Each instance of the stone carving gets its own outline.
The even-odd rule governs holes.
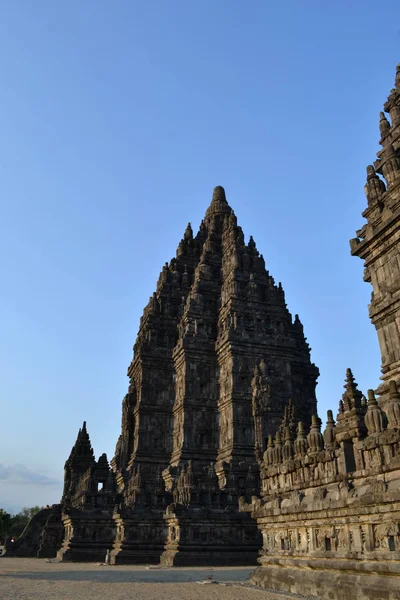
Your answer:
[[[373,390],[368,390],[368,409],[365,415],[365,423],[367,427],[369,434],[379,433],[383,430],[384,424],[384,416],[383,412],[375,399],[375,395]]]
[[[374,526],[374,530],[375,548],[382,550],[395,550],[395,547],[398,543],[398,537],[400,534],[399,523],[388,522],[390,523],[384,523]]]

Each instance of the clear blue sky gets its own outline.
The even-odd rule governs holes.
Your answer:
[[[209,203],[214,185],[223,185],[247,237],[252,233],[275,279],[283,283],[290,312],[300,314],[312,351],[312,358],[322,371],[317,390],[321,417],[330,406],[336,415],[346,367],[351,366],[362,390],[379,384],[380,360],[376,334],[368,319],[369,285],[362,281],[363,263],[349,254],[349,240],[363,223],[365,167],[374,160],[379,138],[379,112],[393,84],[396,64],[400,61],[400,1],[390,0],[383,6],[374,0],[297,1],[181,0],[68,0],[2,0],[0,27],[0,124],[1,248],[0,359],[1,363],[0,504],[15,510],[24,505],[55,502],[60,498],[63,467],[82,421],[86,418],[96,456],[105,451],[111,459],[120,428],[120,404],[128,384],[126,372],[143,307],[154,290],[161,266],[171,258],[189,220],[196,229]]]

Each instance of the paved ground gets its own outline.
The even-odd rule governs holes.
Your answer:
[[[281,594],[271,593],[249,586],[247,582],[253,568],[177,568],[169,569],[153,567],[118,566],[107,566],[94,563],[64,563],[50,562],[43,559],[27,559],[2,557],[0,561],[0,600],[7,600],[233,600],[289,600],[289,596]],[[218,583],[211,585],[210,580]]]

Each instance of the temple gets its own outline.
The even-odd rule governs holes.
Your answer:
[[[261,536],[252,517],[239,509],[240,502],[259,493],[259,466],[265,447],[266,438],[284,425],[294,427],[294,413],[306,423],[316,411],[315,389],[318,370],[310,360],[310,351],[298,315],[292,318],[286,306],[284,292],[269,273],[252,237],[247,242],[222,187],[217,187],[196,236],[189,223],[173,259],[162,268],[155,291],[144,310],[131,363],[128,368],[129,388],[123,400],[121,432],[110,465],[105,454],[95,461],[85,423],[79,432],[77,440],[65,465],[65,485],[61,502],[59,528],[53,527],[52,538],[59,559],[66,560],[102,560],[109,549],[112,563],[213,564],[255,564],[261,544]],[[36,552],[48,556],[50,542],[44,529],[46,543]]]
[[[374,165],[367,168],[365,224],[350,243],[352,255],[365,260],[364,279],[373,286],[369,315],[377,331],[382,355],[382,381],[363,395],[351,369],[347,369],[336,418],[329,409],[323,433],[315,393],[318,370],[310,359],[310,350],[297,314],[293,320],[285,304],[284,290],[270,275],[252,237],[247,243],[221,186],[216,189],[196,236],[189,223],[174,258],[162,268],[156,289],[144,311],[128,372],[129,388],[123,400],[121,432],[111,464],[104,454],[96,461],[84,422],[65,466],[65,484],[61,503],[36,515],[15,545],[14,552],[21,555],[56,556],[61,560],[103,560],[107,552],[112,563],[160,563],[165,566],[244,564],[259,564],[251,579],[257,585],[290,593],[333,600],[384,598],[390,600],[400,598],[400,274],[400,64],[394,85],[380,118],[380,151]],[[354,344],[354,352],[364,351]]]
[[[173,260],[163,266],[155,291],[144,310],[128,374],[130,386],[122,404],[122,425],[110,471],[105,455],[95,462],[84,427],[66,464],[63,521],[66,533],[59,555],[63,560],[103,558],[108,545],[114,563],[210,564],[255,563],[261,542],[255,521],[239,510],[239,497],[250,497],[259,491],[259,461],[263,454],[265,438],[280,426],[285,410],[295,410],[306,422],[316,409],[315,387],[318,370],[310,361],[310,352],[298,316],[293,320],[287,309],[281,284],[276,285],[251,237],[248,244],[221,187],[217,187],[196,236],[188,224]],[[99,534],[99,509],[102,513],[104,528]]]

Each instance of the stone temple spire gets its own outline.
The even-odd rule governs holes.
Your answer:
[[[72,462],[89,461],[94,460],[94,455],[89,436],[86,426],[86,421],[84,421],[82,426],[79,430],[76,441],[71,451],[70,456],[68,460]]]
[[[162,537],[165,525],[164,508],[174,500],[184,503],[188,512],[202,510],[213,497],[216,506],[238,506],[238,496],[252,494],[258,483],[258,461],[264,450],[265,438],[279,429],[285,406],[291,401],[297,419],[308,423],[316,410],[315,388],[319,370],[310,362],[310,352],[299,319],[293,320],[287,308],[283,289],[265,269],[265,262],[251,235],[247,244],[242,230],[221,186],[217,186],[196,235],[189,224],[178,246],[176,256],[162,268],[156,289],[144,311],[128,372],[130,380],[128,395],[124,401],[121,433],[112,464],[123,504],[120,527],[128,510],[132,519],[139,519],[145,506],[153,505],[155,520],[151,527]],[[135,543],[121,543],[114,555],[116,562],[127,560]],[[164,551],[164,564],[174,564],[176,547]],[[236,482],[235,499],[226,490],[233,478]],[[187,485],[189,470],[191,485]]]
[[[211,203],[206,212],[205,223],[209,222],[210,218],[213,216],[228,214],[228,215],[232,213],[232,209],[227,202],[224,188],[222,186],[218,186],[214,188]]]
[[[221,186],[217,186],[196,235],[188,223],[174,256],[163,265],[154,291],[143,311],[128,373],[129,385],[122,402],[121,432],[111,462],[104,453],[96,462],[85,422],[79,430],[76,441],[65,464],[64,487],[58,518],[60,548],[57,555],[63,560],[102,561],[108,550],[112,564],[213,565],[255,565],[261,544],[261,536],[256,524],[247,511],[241,511],[243,503],[259,492],[261,463],[267,437],[279,430],[286,407],[285,431],[281,441],[279,432],[266,453],[294,461],[293,434],[298,421],[309,423],[316,410],[315,386],[319,371],[310,359],[310,352],[299,318],[293,320],[286,304],[283,288],[271,276],[253,238],[246,238]],[[306,431],[302,427],[295,447],[306,445]],[[398,406],[393,399],[393,415]]]

